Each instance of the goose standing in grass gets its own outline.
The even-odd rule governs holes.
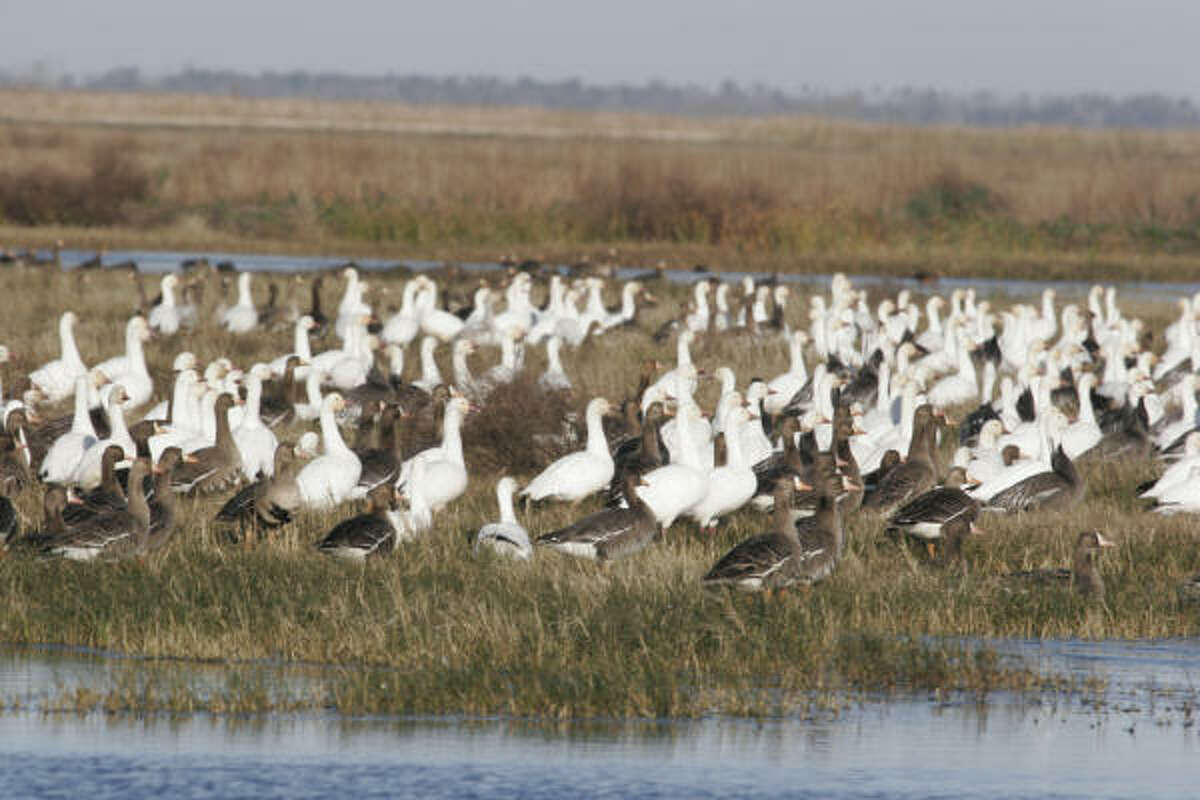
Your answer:
[[[275,434],[263,422],[260,415],[263,379],[270,375],[270,367],[264,364],[255,364],[247,375],[245,381],[247,392],[242,418],[233,434],[240,455],[243,476],[250,481],[256,480],[260,474],[270,477],[273,473],[274,465],[274,458],[278,443]]]
[[[101,463],[101,479],[99,485],[77,498],[76,502],[71,502],[63,514],[64,521],[69,525],[73,526],[104,513],[121,510],[126,507],[128,503],[126,495],[116,477],[116,468],[118,463],[125,459],[125,453],[120,445],[110,444],[104,448]]]
[[[443,432],[441,445],[418,453],[403,465],[398,483],[419,491],[423,500],[433,512],[437,512],[464,493],[468,484],[468,475],[463,455],[461,432],[462,423],[471,408],[468,401],[459,395],[447,401],[443,419]],[[414,470],[415,462],[419,462],[423,472],[418,475]]]
[[[277,377],[281,377],[285,374],[290,359],[298,357],[300,365],[308,365],[313,358],[309,336],[316,327],[316,323],[310,315],[303,315],[294,323],[293,332],[293,352],[278,357],[270,362],[272,374]]]
[[[74,328],[77,318],[74,312],[68,311],[62,314],[59,321],[60,357],[44,364],[29,375],[31,383],[45,395],[47,402],[56,403],[68,397],[74,389],[76,378],[87,376],[88,370],[80,356],[74,334]]]
[[[385,405],[379,414],[377,446],[372,448],[354,448],[362,466],[362,471],[353,496],[364,497],[375,486],[381,483],[396,483],[400,476],[400,471],[404,461],[401,444],[402,440],[399,428],[403,413],[402,409],[395,405]]]
[[[398,542],[413,541],[422,533],[432,528],[433,511],[425,493],[425,463],[419,459],[412,463],[406,479],[396,486],[399,500],[407,507],[393,513],[393,524],[396,529]]]
[[[699,418],[699,412],[693,404],[680,409],[677,415],[684,417],[678,429],[678,459],[643,475],[644,485],[639,486],[638,495],[652,510],[665,531],[676,519],[702,500],[706,495],[708,487],[708,466],[702,463],[691,435],[692,421]]]
[[[416,338],[420,331],[420,323],[416,314],[415,303],[416,297],[422,286],[421,282],[417,279],[413,279],[406,282],[402,292],[402,300],[400,309],[387,320],[381,332],[381,337],[384,342],[405,347]]]
[[[609,561],[631,555],[643,549],[662,533],[663,528],[659,523],[654,512],[638,493],[639,488],[647,486],[641,476],[631,472],[624,477],[624,495],[630,499],[630,507],[605,509],[587,516],[566,527],[538,537],[537,544],[555,549],[570,555],[602,561]]]
[[[912,436],[905,461],[887,473],[880,481],[876,489],[864,496],[862,507],[884,510],[893,508],[909,501],[933,486],[937,473],[934,458],[937,422],[931,404],[922,404],[914,413]]]
[[[985,510],[1011,513],[1041,511],[1062,511],[1074,506],[1082,499],[1086,489],[1086,482],[1060,444],[1055,450],[1051,458],[1051,469],[1025,478],[991,497],[984,506]]]
[[[396,531],[390,515],[396,501],[395,488],[389,484],[379,484],[368,493],[368,511],[338,523],[317,545],[318,550],[324,554],[355,561],[365,561],[368,557],[390,553],[396,547]]]
[[[221,327],[230,332],[238,334],[248,333],[256,328],[258,323],[258,314],[254,304],[251,289],[251,273],[243,272],[238,275],[238,298],[235,305],[227,309],[221,314],[220,321]]]
[[[473,550],[477,553],[484,548],[489,548],[502,555],[523,560],[530,559],[533,552],[528,533],[524,527],[517,521],[513,506],[513,495],[517,486],[515,479],[505,476],[497,483],[496,492],[500,518],[497,522],[488,523],[482,526],[476,536]]]
[[[128,409],[144,405],[150,400],[153,393],[153,383],[146,364],[143,343],[150,339],[150,329],[145,319],[140,316],[134,316],[128,321],[125,331],[125,355],[109,358],[96,366],[95,370],[107,377],[111,382],[123,385],[126,391],[126,399],[123,403],[123,408]]]
[[[38,476],[45,483],[65,483],[69,481],[74,470],[81,460],[85,451],[94,445],[98,440],[91,418],[88,405],[88,386],[91,379],[87,374],[76,377],[74,412],[70,430],[54,440],[42,462]]]
[[[802,331],[797,331],[792,333],[788,340],[789,352],[789,366],[788,370],[772,379],[767,385],[767,395],[763,403],[765,411],[776,416],[795,399],[809,382],[809,375],[805,364],[803,351],[809,337]]]
[[[167,544],[175,532],[177,519],[177,497],[171,487],[175,468],[190,457],[183,454],[179,447],[171,447],[166,449],[153,469],[153,497],[148,499],[150,518],[147,535],[141,551],[149,552],[161,549]]]
[[[126,509],[102,514],[85,521],[76,527],[68,527],[65,532],[46,543],[45,553],[69,560],[83,561],[116,559],[136,555],[144,546],[150,522],[150,513],[143,487],[144,480],[151,470],[147,459],[137,459],[131,468],[129,478],[129,501]]]
[[[180,310],[176,303],[174,290],[179,281],[175,274],[168,274],[162,278],[160,285],[161,289],[161,301],[149,311],[148,322],[150,328],[164,335],[169,336],[173,335],[179,331],[181,324],[181,317]]]
[[[342,437],[335,418],[336,413],[344,408],[345,404],[340,394],[332,393],[323,398],[320,416],[320,424],[323,454],[303,467],[297,477],[297,483],[303,505],[310,508],[330,508],[348,499],[359,480],[362,467],[357,455],[348,447]]]
[[[103,402],[110,426],[110,435],[105,439],[98,441],[85,451],[72,472],[69,482],[85,490],[89,490],[99,485],[101,479],[102,457],[108,445],[114,444],[123,448],[126,458],[134,458],[136,454],[136,445],[127,429],[122,408],[126,395],[124,387],[119,384],[108,384],[102,392]]]
[[[611,410],[611,405],[606,398],[593,398],[586,408],[587,442],[584,450],[564,456],[548,466],[519,493],[534,502],[550,499],[576,503],[607,486],[612,479],[614,466],[604,434],[602,417]]]
[[[954,520],[963,519],[970,525],[977,518],[981,503],[967,494],[961,488],[966,477],[966,470],[961,467],[952,467],[943,485],[925,492],[901,506],[888,521],[887,532],[907,534],[925,541],[932,557],[935,542],[945,539],[947,526]]]
[[[228,412],[235,403],[233,396],[227,393],[222,393],[216,398],[214,407],[215,421],[215,432],[214,444],[194,450],[190,454],[191,458],[174,470],[173,487],[175,491],[191,494],[209,494],[228,490],[240,483],[242,472],[242,458],[230,427]]]
[[[277,446],[274,458],[273,475],[269,478],[264,476],[254,483],[242,488],[221,507],[214,520],[219,523],[236,523],[240,525],[244,536],[247,529],[274,529],[290,522],[294,513],[302,506],[302,500],[296,478],[303,461],[307,456],[297,446],[284,442]]]
[[[335,333],[339,339],[346,340],[349,336],[350,329],[360,318],[365,317],[369,318],[372,314],[372,309],[364,300],[368,285],[360,280],[357,269],[349,265],[343,271],[343,276],[346,280],[346,286],[341,300],[339,304],[338,313],[335,323]]]
[[[688,516],[697,521],[703,532],[714,532],[720,518],[739,509],[752,499],[757,489],[757,481],[753,468],[745,461],[741,443],[741,427],[750,421],[749,413],[740,404],[740,395],[739,403],[726,414],[724,435],[727,456],[725,465],[714,469],[710,474],[706,494],[701,501],[686,512]]]
[[[547,367],[538,380],[538,384],[544,391],[555,391],[570,392],[573,387],[570,379],[565,372],[561,363],[560,354],[562,340],[556,336],[551,336],[546,340],[547,362]]]

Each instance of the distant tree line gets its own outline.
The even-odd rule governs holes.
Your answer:
[[[164,91],[251,97],[394,101],[415,104],[517,106],[583,110],[628,111],[692,115],[781,115],[808,114],[865,121],[927,125],[950,124],[999,127],[1033,124],[1096,127],[1185,128],[1200,126],[1200,110],[1188,99],[1152,93],[1115,97],[1097,93],[1050,96],[1008,95],[984,91],[966,94],[914,87],[835,93],[806,87],[791,93],[759,84],[743,86],[727,80],[716,89],[654,81],[641,85],[589,85],[577,79],[555,81],[521,78],[512,80],[486,76],[444,77],[393,74],[370,76],[297,71],[250,74],[236,71],[189,68],[163,77],[148,77],[135,67],[120,67],[88,78],[56,77],[36,68],[29,74],[0,74],[0,85],[37,85],[105,91]]]

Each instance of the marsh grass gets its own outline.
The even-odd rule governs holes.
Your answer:
[[[312,544],[353,508],[302,515],[296,523],[246,551],[210,522],[223,498],[182,500],[181,527],[169,548],[142,561],[112,564],[75,564],[11,556],[0,561],[0,641],[80,646],[141,657],[229,663],[230,681],[216,690],[166,676],[78,696],[64,692],[62,708],[253,710],[323,707],[347,713],[440,713],[656,717],[724,712],[755,715],[804,710],[822,697],[863,690],[1038,690],[1058,683],[961,641],[1013,637],[1153,638],[1196,635],[1200,623],[1194,610],[1177,605],[1175,587],[1200,567],[1192,521],[1142,513],[1131,488],[1156,470],[1150,463],[1103,464],[1090,471],[1088,501],[1069,514],[985,519],[987,534],[967,543],[967,570],[932,568],[919,551],[882,536],[883,520],[866,512],[848,519],[848,554],[833,578],[809,591],[790,591],[770,598],[702,588],[699,578],[731,545],[767,527],[765,518],[749,510],[733,515],[711,536],[680,522],[657,544],[628,560],[602,566],[539,550],[531,564],[471,553],[470,538],[482,523],[495,519],[494,481],[507,471],[526,481],[537,465],[515,447],[493,423],[464,433],[473,474],[467,495],[438,516],[431,534],[363,567],[319,557]],[[53,320],[68,307],[80,312],[78,336],[85,363],[117,353],[133,293],[126,273],[66,274],[14,267],[0,272],[0,291],[21,300],[8,308],[3,334],[15,357],[4,373],[4,386],[57,353]],[[577,389],[566,405],[577,414],[594,394],[619,399],[632,389],[643,357],[673,358],[674,344],[652,345],[646,333],[620,331],[563,357]],[[1102,562],[1109,595],[1104,606],[1088,606],[1067,587],[1032,587],[1004,578],[1012,570],[1069,564],[1076,534],[1099,526],[1120,543]],[[174,353],[190,348],[203,359],[235,352],[241,367],[291,348],[287,330],[236,339],[215,331],[209,307],[197,332],[149,342],[148,355],[161,392]],[[770,377],[787,367],[783,340],[723,337],[699,340],[694,355],[701,365],[733,364],[742,383],[754,374]],[[274,687],[252,669],[257,662],[332,665],[334,672],[301,693]],[[534,536],[572,521],[571,509],[551,505],[518,514]],[[684,301],[684,288],[655,286],[664,301],[645,320],[650,331]],[[33,488],[14,498],[29,528],[40,518],[40,496]],[[1174,309],[1139,309],[1158,331]],[[372,276],[373,291],[396,292],[395,276]],[[540,349],[526,356],[530,376],[545,367]],[[711,408],[718,386],[703,382],[700,402]],[[793,324],[807,300],[802,289],[789,306]],[[477,372],[499,358],[493,348],[476,357]],[[337,281],[326,281],[326,308],[336,306]],[[519,408],[529,388],[517,386],[510,402]],[[219,293],[210,285],[204,296],[214,305]]]
[[[511,251],[565,261],[618,249],[627,259],[736,268],[1063,277],[1084,269],[1095,278],[1177,277],[1180,267],[1194,271],[1200,254],[1200,197],[1196,190],[1200,135],[1190,132],[1085,131],[1062,129],[985,130],[875,126],[810,119],[694,119],[639,115],[534,112],[526,109],[416,109],[385,104],[311,103],[194,97],[5,91],[0,145],[0,235],[13,244],[42,245],[61,237],[74,247],[137,246],[327,251],[490,259]]]

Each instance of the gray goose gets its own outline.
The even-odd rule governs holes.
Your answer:
[[[793,490],[807,487],[797,476],[784,476],[777,481],[775,493],[774,527],[772,531],[748,539],[738,544],[717,562],[702,579],[707,584],[730,584],[749,591],[781,589],[796,583],[811,585],[830,575],[836,565],[841,547],[842,529],[834,497],[827,491],[821,494],[815,515],[795,521],[790,507]]]
[[[63,520],[69,526],[73,527],[104,513],[123,510],[127,507],[127,498],[116,476],[116,465],[125,458],[124,449],[119,445],[108,445],[103,453],[101,464],[102,477],[100,485],[80,497],[77,502],[71,502],[63,513]]]
[[[148,498],[150,517],[146,543],[143,549],[148,552],[162,548],[170,539],[176,529],[177,499],[171,487],[174,470],[179,463],[188,459],[176,445],[165,449],[160,456],[158,463],[154,468],[153,498]]]
[[[396,530],[388,513],[395,509],[397,501],[396,489],[388,482],[373,488],[368,494],[369,508],[364,513],[338,523],[317,545],[318,550],[324,554],[361,562],[370,556],[385,554],[394,550],[396,543]]]
[[[540,536],[536,541],[536,545],[549,547],[571,555],[601,561],[611,561],[631,555],[643,549],[661,534],[661,528],[653,512],[642,499],[635,489],[646,484],[639,473],[627,472],[624,477],[623,492],[630,502],[629,508],[609,508],[591,514],[566,527]]]
[[[363,468],[358,485],[368,492],[377,485],[384,483],[394,483],[398,480],[401,465],[404,459],[401,446],[402,440],[399,429],[403,411],[396,405],[385,405],[379,415],[377,447],[369,449],[355,449]]]
[[[1105,590],[1103,579],[1098,569],[1097,560],[1102,549],[1114,547],[1116,543],[1106,538],[1098,529],[1080,533],[1076,541],[1071,569],[1055,568],[1023,571],[1011,573],[1010,577],[1032,580],[1043,583],[1065,581],[1070,581],[1075,591],[1089,599],[1103,601]]]
[[[150,513],[142,487],[144,479],[151,469],[146,459],[136,459],[130,471],[130,497],[127,509],[105,513],[85,521],[77,527],[70,527],[62,534],[54,537],[45,544],[44,553],[78,561],[88,561],[96,559],[115,559],[136,555],[144,547],[150,522]]]
[[[234,397],[224,392],[215,402],[216,426],[215,444],[190,453],[191,459],[177,466],[173,474],[172,485],[175,491],[191,494],[208,494],[227,490],[236,486],[241,479],[241,457],[229,426],[228,411],[234,404]]]
[[[932,557],[935,542],[946,539],[947,525],[956,520],[964,520],[969,530],[978,515],[981,504],[961,489],[966,477],[965,468],[955,466],[951,469],[943,485],[925,492],[902,506],[890,517],[886,531],[891,534],[905,534],[924,540]]]
[[[239,490],[220,510],[215,518],[218,523],[239,523],[244,533],[247,528],[274,529],[290,522],[293,514],[301,505],[301,499],[295,478],[303,462],[290,442],[282,442],[277,447],[274,459],[274,475],[270,478],[265,477]]]
[[[1003,490],[988,500],[984,506],[984,510],[1012,513],[1023,512],[1064,510],[1078,503],[1086,489],[1086,482],[1060,444],[1051,456],[1051,470],[1033,475]]]
[[[896,507],[921,494],[933,486],[936,479],[935,455],[937,422],[931,405],[924,404],[915,409],[912,436],[906,460],[887,473],[880,481],[875,490],[865,495],[862,503],[862,507],[883,510]]]
[[[622,442],[613,452],[614,471],[607,494],[607,505],[611,508],[619,507],[624,495],[625,476],[629,474],[641,475],[666,463],[662,450],[660,429],[666,418],[661,402],[655,401],[648,408],[644,418],[639,436]]]

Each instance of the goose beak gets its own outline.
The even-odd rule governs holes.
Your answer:
[[[808,491],[813,488],[811,485],[798,476],[794,476],[794,486],[796,490],[803,491]]]
[[[986,534],[986,531],[976,526],[974,522],[971,522],[969,529],[969,533],[973,535],[982,535]]]
[[[184,463],[198,463],[199,459],[192,454],[188,453],[183,455],[182,459]]]
[[[1115,547],[1116,543],[1112,540],[1105,538],[1101,533],[1097,532],[1097,540],[1099,544],[1102,548],[1106,548]]]

